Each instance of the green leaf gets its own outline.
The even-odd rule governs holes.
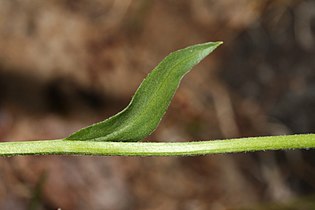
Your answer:
[[[222,43],[223,42],[209,42],[188,47],[174,52],[169,55],[154,69],[152,71],[141,84],[127,107],[117,114],[105,120],[82,129],[67,137],[66,140],[78,140],[101,141],[136,141],[141,140],[151,134],[156,128],[161,120],[167,109],[183,76],[190,71],[193,66],[197,64]]]

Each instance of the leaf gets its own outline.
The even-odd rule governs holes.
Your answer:
[[[128,106],[123,110],[117,114],[105,120],[82,129],[74,133],[64,140],[78,140],[101,141],[138,141],[150,135],[156,128],[161,120],[167,109],[183,76],[190,71],[193,66],[197,64],[217,47],[223,43],[221,42],[209,42],[188,47],[172,53],[165,58],[143,81],[136,92]]]

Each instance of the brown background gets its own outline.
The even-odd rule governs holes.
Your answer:
[[[0,0],[0,139],[4,141],[61,138],[82,127],[105,118],[119,111],[126,106],[137,87],[149,71],[171,51],[201,42],[223,40],[223,45],[185,77],[166,115],[155,133],[146,139],[150,141],[178,141],[220,139],[232,137],[302,133],[315,132],[315,1],[278,0],[274,1],[231,0],[211,1],[203,0],[185,1],[165,0],[85,0],[69,1],[53,0],[49,1],[35,0]],[[259,152],[247,154],[217,155],[194,157],[148,157],[82,157],[74,156],[16,157],[0,159],[0,210],[27,209],[33,210],[61,208],[65,210],[102,209],[119,210],[130,209],[151,210],[178,209],[182,210],[297,209],[315,209],[315,151],[280,151],[276,152]]]

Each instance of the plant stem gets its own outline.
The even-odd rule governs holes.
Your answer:
[[[299,135],[275,136],[261,137],[257,137],[223,140],[184,142],[108,142],[86,141],[62,140],[63,139],[55,140],[27,141],[15,142],[4,142],[0,143],[0,156],[34,155],[50,155],[54,154],[63,155],[94,155],[111,156],[115,155],[124,156],[176,156],[197,155],[201,155],[223,153],[246,152],[255,151],[278,150],[291,149],[315,149],[315,134],[303,134]]]

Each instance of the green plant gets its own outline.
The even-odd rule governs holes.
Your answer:
[[[289,149],[302,149],[315,148],[315,134],[292,135],[282,136],[257,137],[223,140],[186,142],[182,143],[167,143],[133,142],[141,140],[152,133],[155,130],[168,107],[183,76],[190,71],[193,66],[197,64],[223,42],[209,42],[192,46],[172,53],[163,60],[147,77],[141,84],[132,99],[130,103],[124,110],[113,116],[105,120],[82,129],[74,133],[65,139],[53,140],[10,142],[4,142],[0,143],[0,156],[25,155],[64,154],[95,155],[130,155],[149,156],[158,155],[162,156],[183,155],[200,155],[209,154],[251,151]]]

